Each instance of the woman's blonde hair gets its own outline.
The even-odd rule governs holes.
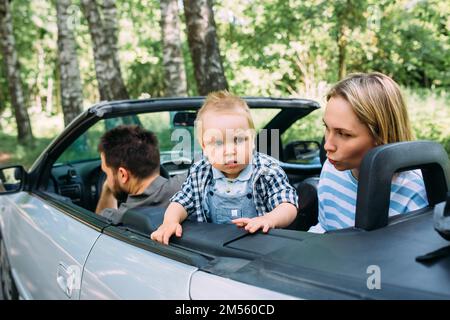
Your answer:
[[[234,114],[232,115],[240,114],[246,117],[251,130],[255,129],[254,123],[250,111],[250,109],[245,101],[241,98],[225,90],[211,92],[206,98],[201,108],[199,110],[195,122],[196,131],[199,143],[202,145],[202,126],[201,124],[202,118],[206,112],[215,112],[223,114]]]
[[[349,103],[359,120],[368,127],[377,144],[383,144],[413,140],[413,136],[405,102],[399,87],[393,79],[381,73],[374,72],[372,73],[354,73],[339,82],[331,88],[327,95],[327,101],[333,97],[341,97]]]

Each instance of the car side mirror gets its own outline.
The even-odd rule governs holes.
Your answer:
[[[194,127],[195,121],[197,114],[194,112],[190,112],[180,111],[175,114],[173,118],[173,126],[175,127],[179,126],[186,127]]]
[[[320,146],[319,142],[315,141],[292,141],[286,145],[283,151],[284,155],[284,161],[290,163],[309,163],[314,160],[319,159],[320,151]]]
[[[26,174],[25,169],[21,166],[8,166],[0,168],[0,194],[5,194],[14,193],[22,190],[25,182]]]

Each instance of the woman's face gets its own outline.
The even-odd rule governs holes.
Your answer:
[[[357,178],[359,173],[359,168],[365,154],[371,149],[377,145],[367,126],[358,119],[351,106],[346,100],[339,96],[330,98],[327,104],[323,120],[325,125],[325,143],[324,147],[329,161],[336,169],[341,171],[346,170],[352,170],[353,175]]]

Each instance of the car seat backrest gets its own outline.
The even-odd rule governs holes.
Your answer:
[[[298,194],[299,202],[299,207],[297,216],[295,220],[285,229],[290,229],[303,231],[307,231],[313,225],[317,224],[318,218],[318,209],[317,186],[319,181],[319,177],[310,177],[298,183],[294,184]]]
[[[161,164],[160,167],[160,176],[165,177],[163,178],[169,179],[170,177],[170,175],[166,168]]]
[[[292,185],[296,188],[299,200],[299,206],[298,213],[296,219],[285,229],[289,229],[305,231],[309,230],[310,227],[318,223],[318,201],[317,190],[319,181],[319,177],[310,177]],[[320,146],[320,161],[322,166],[326,159],[326,153],[324,149],[325,140],[323,136]]]
[[[320,145],[320,154],[319,152],[320,160],[321,164],[323,165],[326,160],[327,156],[326,158],[326,152],[324,148],[325,141],[325,137],[323,137]]]
[[[432,206],[446,199],[446,194],[449,189],[450,183],[450,162],[447,154],[443,148],[439,143],[428,141],[411,141],[388,144],[376,147],[370,150],[363,159],[360,169],[357,195],[356,208],[355,227],[366,230],[373,230],[386,226],[388,222],[388,216],[390,200],[391,181],[394,173],[404,171],[416,169],[421,169],[425,185],[429,205]]]

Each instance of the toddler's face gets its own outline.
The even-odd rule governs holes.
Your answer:
[[[330,98],[327,104],[323,120],[326,128],[325,133],[325,138],[326,142],[324,146],[330,163],[334,165],[337,170],[351,170],[356,169],[355,174],[359,169],[360,165],[365,154],[371,149],[376,146],[375,140],[372,136],[367,126],[358,119],[351,106],[345,99],[338,96]]]
[[[223,172],[225,176],[231,179],[236,178],[239,174],[250,162],[254,145],[253,140],[254,136],[253,131],[249,126],[247,118],[243,115],[239,114],[233,114],[214,112],[210,111],[205,113],[202,117],[202,148],[209,161],[213,167]]]

